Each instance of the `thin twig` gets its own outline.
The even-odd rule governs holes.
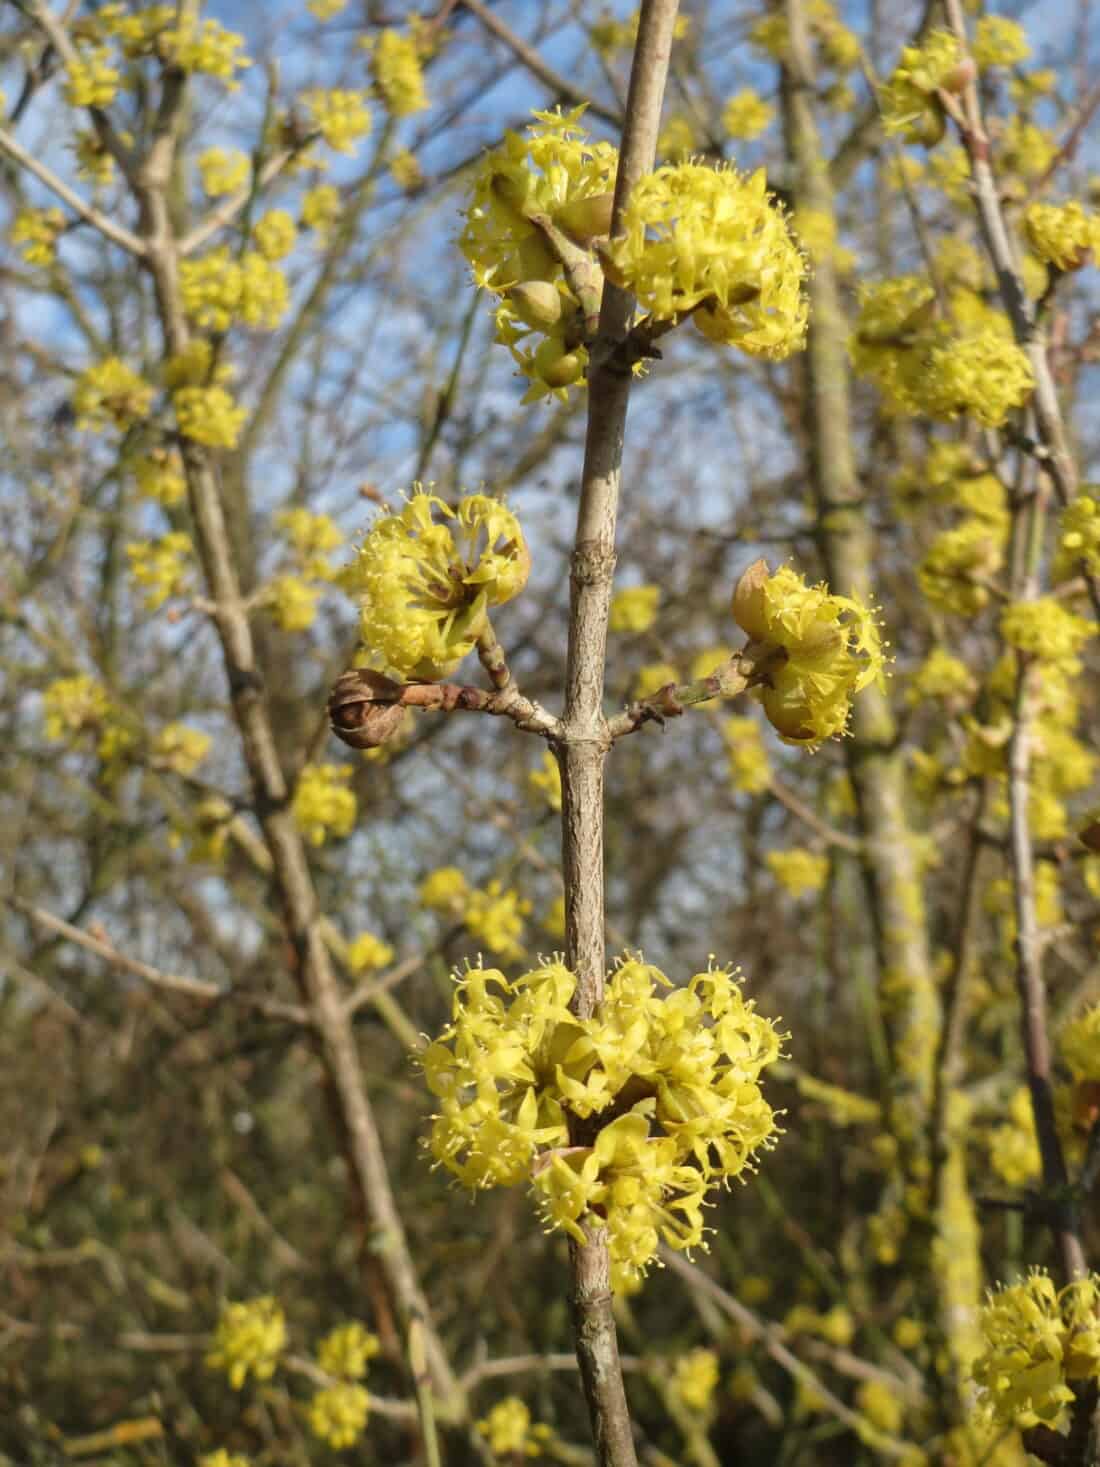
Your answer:
[[[85,199],[38,158],[26,150],[6,130],[0,129],[0,149],[40,181],[85,221],[105,237],[137,258],[142,258],[146,252],[143,241],[124,226],[113,221],[93,204]]]

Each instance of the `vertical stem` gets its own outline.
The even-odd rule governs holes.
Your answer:
[[[407,1336],[415,1324],[421,1328],[431,1384],[450,1412],[460,1411],[461,1392],[438,1336],[432,1328],[388,1175],[383,1148],[361,1072],[354,1034],[323,935],[324,924],[305,849],[289,805],[289,789],[280,763],[248,616],[244,605],[214,458],[204,446],[184,437],[181,446],[197,549],[215,608],[214,618],[257,815],[267,848],[299,982],[315,1023],[324,1065],[343,1125],[359,1203],[371,1234],[373,1249]],[[147,264],[152,277],[166,353],[177,353],[189,343],[189,327],[182,308],[178,282],[178,242],[174,233],[168,199],[185,96],[186,76],[169,69],[148,152],[137,173],[135,188],[141,212]]]
[[[1052,488],[1063,504],[1076,493],[1077,475],[1045,346],[1018,270],[999,197],[976,86],[972,81],[963,94],[960,133],[969,158],[976,209],[985,246],[995,270],[1002,301],[1020,347],[1027,352],[1037,384],[1024,428],[1029,436],[1036,431],[1046,453],[1040,466],[1023,476],[1015,510],[1011,591],[1014,602],[1033,600],[1039,595],[1044,519]],[[1034,853],[1029,821],[1033,665],[1029,659],[1018,655],[1013,731],[1009,746],[1010,843],[1016,924],[1016,967],[1024,1047],[1051,1227],[1065,1283],[1087,1273],[1074,1204],[1068,1193],[1068,1175],[1054,1114],[1046,998],[1034,889]],[[965,51],[968,45],[961,0],[944,0],[948,23]],[[1090,594],[1097,605],[1096,587],[1090,579]]]
[[[594,1014],[602,1000],[605,965],[603,813],[603,765],[611,743],[602,707],[607,627],[615,560],[615,536],[624,434],[631,381],[630,371],[614,364],[613,351],[626,332],[633,305],[630,295],[609,283],[604,286],[598,331],[590,353],[589,404],[583,472],[570,579],[570,615],[563,728],[558,750],[563,786],[563,871],[565,891],[567,961],[578,978],[574,1009],[581,1018]],[[591,1226],[585,1244],[571,1243],[575,1341],[600,1467],[635,1467],[636,1459],[612,1313],[609,1253],[604,1229]],[[616,232],[632,187],[652,168],[678,0],[643,0],[627,101],[614,202],[612,233]],[[587,1140],[574,1118],[570,1135],[581,1145]]]

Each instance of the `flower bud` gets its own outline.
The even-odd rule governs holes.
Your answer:
[[[596,238],[608,236],[611,228],[614,194],[607,192],[570,201],[554,213],[554,222],[579,243],[586,244]]]
[[[930,104],[924,109],[910,122],[906,134],[907,140],[930,149],[942,140],[946,130],[946,120],[943,108],[937,103],[930,100]]]
[[[768,629],[765,614],[764,587],[770,575],[767,563],[762,557],[748,567],[738,582],[733,594],[732,613],[735,621],[752,641],[768,641]]]
[[[532,280],[521,282],[504,293],[520,320],[530,327],[549,333],[562,321],[563,303],[561,294],[555,285],[545,280]]]
[[[961,94],[969,84],[977,78],[977,67],[972,57],[967,56],[963,59],[949,72],[940,80],[940,89],[951,94]]]
[[[534,357],[534,368],[539,379],[554,388],[572,385],[580,379],[584,369],[584,356],[578,351],[565,351],[561,343],[553,338],[548,338],[538,348]]]

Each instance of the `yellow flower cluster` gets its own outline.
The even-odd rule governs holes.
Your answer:
[[[307,9],[319,20],[323,22],[333,18],[343,12],[347,4],[347,0],[307,0]]]
[[[291,548],[299,564],[302,574],[310,578],[331,581],[339,574],[327,558],[329,553],[342,547],[345,542],[344,534],[328,514],[312,512],[301,506],[277,512],[274,520]]]
[[[637,41],[640,11],[636,8],[628,17],[620,21],[606,14],[589,28],[589,39],[596,50],[606,56],[618,50],[632,49]],[[673,28],[673,40],[685,40],[690,28],[690,19],[682,14],[677,16]]]
[[[717,1354],[704,1346],[687,1351],[677,1358],[671,1372],[669,1388],[674,1400],[693,1411],[704,1412],[709,1409],[719,1377],[719,1364]]]
[[[803,292],[806,266],[782,209],[768,193],[763,170],[746,177],[729,168],[712,168],[696,162],[661,167],[635,185],[624,213],[622,231],[609,245],[607,256],[617,282],[630,289],[653,318],[667,321],[691,311],[693,324],[711,340],[740,348],[748,353],[778,360],[803,347],[808,312]]]
[[[147,610],[156,611],[170,598],[183,594],[190,567],[192,548],[190,538],[185,532],[173,531],[155,540],[132,542],[126,546],[130,575],[137,585],[144,588],[144,603]]]
[[[205,1359],[208,1368],[223,1371],[234,1389],[240,1389],[250,1373],[259,1381],[271,1379],[287,1341],[286,1323],[282,1308],[273,1296],[262,1296],[249,1301],[224,1304],[214,1333],[213,1348]]]
[[[758,561],[745,572],[733,594],[733,617],[752,642],[773,647],[786,656],[770,674],[768,683],[754,690],[769,720],[785,742],[813,745],[845,731],[853,696],[883,674],[885,658],[875,615],[857,598],[832,595],[824,585],[809,587],[798,572],[786,565],[771,575],[764,561]]]
[[[759,726],[754,718],[743,716],[734,716],[725,720],[722,726],[722,733],[727,747],[730,777],[735,791],[758,795],[769,787],[771,776],[770,764]]]
[[[906,46],[892,75],[879,91],[880,107],[886,132],[902,135],[906,141],[931,145],[941,140],[945,127],[943,107],[937,95],[939,91],[955,92],[965,84],[968,75],[962,50],[956,37],[949,31],[937,29],[929,32],[919,44]]]
[[[346,954],[347,966],[352,973],[366,972],[386,967],[393,960],[394,950],[391,945],[371,932],[364,931],[348,943]]]
[[[560,812],[562,808],[562,781],[560,767],[557,760],[549,750],[545,750],[538,768],[529,772],[527,779],[528,786],[552,811]]]
[[[435,1158],[471,1189],[531,1182],[547,1222],[583,1242],[583,1223],[606,1228],[616,1279],[636,1279],[651,1264],[661,1237],[673,1248],[699,1246],[703,1239],[702,1209],[708,1188],[742,1174],[775,1132],[774,1117],[759,1088],[760,1073],[779,1053],[780,1037],[771,1023],[757,1015],[730,971],[715,968],[696,975],[680,989],[639,957],[625,960],[610,976],[599,1016],[580,1021],[568,1010],[577,979],[560,961],[551,962],[510,981],[497,969],[474,968],[457,978],[452,1022],[420,1056],[428,1086],[439,1102],[429,1145]],[[569,1146],[566,1110],[583,1117],[612,1116],[588,1146]]]
[[[552,1427],[539,1423],[532,1423],[529,1410],[521,1399],[513,1396],[504,1398],[491,1409],[486,1417],[476,1423],[477,1430],[486,1440],[490,1451],[496,1456],[508,1458],[516,1454],[533,1456],[540,1455],[543,1447],[553,1436]]]
[[[662,688],[680,681],[678,670],[675,665],[665,662],[646,663],[638,669],[632,690],[632,698],[639,701],[650,698]]]
[[[1030,248],[1039,259],[1061,271],[1075,270],[1084,264],[1089,251],[1100,241],[1100,231],[1097,220],[1087,214],[1079,203],[1072,201],[1064,205],[1037,203],[1030,205],[1024,215],[1025,234]]]
[[[54,680],[43,692],[43,709],[46,738],[57,742],[90,729],[99,728],[108,718],[112,705],[107,689],[97,680],[86,673]]]
[[[187,485],[180,454],[177,449],[153,448],[147,453],[131,461],[129,466],[134,476],[139,494],[169,508],[181,502],[186,495]]]
[[[389,159],[389,171],[396,184],[406,193],[413,193],[424,185],[424,177],[420,164],[415,155],[407,149],[397,149]]]
[[[1028,59],[1031,54],[1031,48],[1023,28],[1019,23],[1003,16],[985,15],[977,20],[970,50],[978,69],[985,70],[994,67],[1006,67],[1015,65]]]
[[[98,45],[90,48],[66,65],[65,99],[71,106],[104,108],[109,105],[117,95],[121,81],[121,75],[113,64],[107,47]]]
[[[472,268],[476,284],[503,297],[496,314],[496,339],[507,348],[531,384],[525,402],[551,393],[564,398],[570,386],[582,379],[587,361],[582,305],[565,280],[563,266],[533,219],[545,218],[581,251],[608,232],[618,152],[610,143],[591,141],[579,122],[583,107],[570,112],[536,112],[525,138],[508,131],[499,147],[485,154],[476,172],[459,245]],[[524,341],[531,332],[544,339],[532,350]],[[598,267],[589,255],[593,276]]]
[[[1058,668],[1071,678],[1082,668],[1078,655],[1085,642],[1096,634],[1096,628],[1092,622],[1065,607],[1052,595],[1030,601],[1013,603],[1002,612],[1000,622],[1001,635],[1010,646],[1044,663]]]
[[[816,892],[822,889],[828,876],[829,864],[827,855],[814,853],[805,848],[796,847],[783,851],[771,851],[766,856],[766,863],[776,881],[794,898],[806,892]]]
[[[861,50],[857,37],[843,24],[830,0],[810,0],[804,11],[811,38],[816,43],[822,64],[839,72],[848,72],[860,62]],[[749,39],[752,44],[778,60],[785,58],[789,48],[789,31],[786,16],[780,10],[771,12],[755,21],[749,32]]]
[[[327,240],[333,226],[339,217],[342,207],[339,193],[336,187],[330,184],[318,184],[303,195],[301,203],[301,221],[303,226],[316,232],[321,241]]]
[[[399,513],[378,518],[362,545],[348,581],[361,597],[360,637],[375,663],[405,678],[436,679],[446,677],[473,648],[487,624],[488,608],[511,600],[526,584],[531,559],[517,519],[500,501],[484,494],[467,495],[454,510],[435,494],[417,490]]]
[[[299,575],[285,574],[276,577],[267,585],[264,595],[264,605],[278,627],[287,632],[298,632],[308,630],[315,621],[321,592],[318,587],[307,584]]]
[[[1034,1122],[1034,1115],[1030,1092],[1026,1086],[1020,1086],[1014,1092],[1008,1104],[1008,1120],[992,1129],[988,1139],[990,1164],[998,1177],[1011,1187],[1025,1187],[1041,1174],[1041,1157]]]
[[[973,616],[988,603],[990,595],[989,584],[1002,566],[1007,535],[1007,526],[970,516],[954,529],[944,531],[936,536],[918,569],[918,581],[922,592],[931,605],[956,615]]]
[[[357,802],[354,793],[345,787],[354,771],[351,764],[304,764],[297,781],[291,808],[297,826],[312,845],[321,847],[330,835],[340,839],[349,835],[354,826],[357,813]]]
[[[231,805],[220,797],[215,796],[199,802],[192,811],[189,818],[174,821],[168,842],[175,848],[187,842],[187,858],[190,863],[218,865],[223,859],[234,815]]]
[[[379,1354],[381,1347],[380,1339],[356,1320],[331,1330],[318,1346],[318,1363],[325,1374],[344,1380],[360,1380],[366,1375],[369,1361]]]
[[[199,1460],[199,1467],[251,1467],[250,1460],[247,1456],[237,1453],[231,1453],[223,1448],[214,1452],[203,1455]]]
[[[784,1316],[783,1326],[791,1335],[806,1334],[823,1339],[835,1346],[842,1348],[849,1346],[855,1334],[855,1323],[849,1310],[842,1305],[837,1305],[825,1312],[820,1312],[805,1305],[796,1305]]]
[[[1023,184],[1043,174],[1058,152],[1058,145],[1051,134],[1018,113],[1014,113],[1001,130],[999,138],[999,177],[1006,179],[1006,192],[1021,193]]]
[[[659,160],[683,161],[697,149],[698,143],[696,127],[688,117],[681,113],[673,113],[663,124],[657,140],[656,155]]]
[[[968,665],[941,646],[936,646],[928,654],[920,666],[913,674],[906,691],[906,701],[913,706],[934,700],[942,700],[949,703],[964,702],[972,697],[975,691],[975,681]]]
[[[727,135],[736,140],[751,141],[765,131],[774,118],[774,108],[752,88],[746,88],[730,97],[724,105],[721,116],[722,126]]]
[[[89,130],[76,129],[70,149],[75,154],[78,177],[90,182],[97,188],[107,187],[114,180],[115,162],[107,147],[97,134]],[[127,146],[133,146],[133,135],[123,129],[119,134],[120,140]]]
[[[858,1410],[874,1430],[896,1436],[901,1431],[904,1421],[904,1406],[895,1390],[879,1379],[870,1379],[861,1383],[857,1390],[855,1399]],[[909,1466],[917,1467],[916,1459]],[[920,1460],[925,1460],[922,1453]]]
[[[1068,561],[1070,566],[1082,561],[1092,574],[1100,576],[1100,500],[1090,494],[1081,494],[1068,505],[1062,513],[1059,524],[1060,537],[1059,541],[1060,561]],[[1059,579],[1063,578],[1067,566],[1061,565]]]
[[[903,276],[861,288],[860,311],[849,349],[856,370],[876,383],[896,412],[924,414],[947,422],[965,413],[987,426],[1001,426],[1012,409],[1024,403],[1035,385],[1027,355],[1015,344],[1007,318],[976,301],[980,309],[954,327],[937,318],[932,285],[918,276]],[[955,301],[960,317],[968,301],[956,296]]]
[[[15,215],[10,234],[11,243],[22,246],[23,259],[29,264],[45,267],[51,265],[55,259],[57,238],[65,226],[65,217],[61,210],[54,208],[39,209],[22,207]]]
[[[363,91],[316,88],[303,93],[301,99],[310,114],[311,123],[333,150],[345,154],[354,154],[356,141],[370,133],[372,122]]]
[[[208,734],[180,723],[171,723],[163,727],[154,737],[151,744],[151,755],[154,766],[185,776],[191,775],[203,761],[210,749],[211,738]]]
[[[111,426],[122,432],[149,416],[155,390],[137,373],[119,358],[112,356],[86,369],[77,379],[73,394],[73,405],[78,427],[99,431]]]
[[[653,585],[642,585],[618,590],[611,600],[608,626],[610,631],[637,633],[646,631],[653,625],[661,595],[660,587]]]
[[[89,23],[96,35],[117,40],[123,56],[129,61],[150,55],[190,73],[204,74],[224,82],[230,91],[238,88],[236,73],[252,64],[243,52],[243,36],[226,30],[216,19],[196,17],[178,24],[177,7],[169,3],[149,4],[135,11],[113,0],[100,8]]]
[[[1064,1026],[1059,1036],[1058,1045],[1062,1058],[1077,1083],[1100,1081],[1100,1004],[1087,1010]]]
[[[1000,1425],[1027,1428],[1041,1422],[1056,1429],[1069,1419],[1065,1408],[1074,1398],[1070,1382],[1100,1379],[1100,1278],[1093,1274],[1058,1291],[1047,1273],[1037,1272],[1018,1283],[995,1291],[982,1311],[983,1353],[973,1362],[973,1377],[980,1390],[979,1408]]]
[[[188,386],[177,389],[173,394],[173,404],[180,433],[196,442],[212,447],[235,448],[247,411],[236,404],[230,392],[217,385],[205,386]]]
[[[375,86],[389,112],[395,117],[403,117],[425,110],[429,105],[421,64],[420,49],[416,34],[404,35],[392,28],[384,28],[376,39],[370,37],[371,71]]]
[[[363,1386],[344,1382],[320,1389],[313,1397],[309,1407],[309,1422],[312,1433],[336,1450],[352,1446],[362,1435],[368,1422],[370,1401],[369,1393]]]
[[[199,258],[180,262],[180,292],[186,312],[199,326],[225,332],[235,319],[252,328],[269,331],[277,328],[289,307],[289,293],[285,275],[260,251],[246,251],[238,261],[232,258],[228,247],[222,246]]]
[[[329,560],[327,553],[343,545],[345,537],[330,517],[298,507],[277,513],[276,523],[283,534],[295,564],[294,570],[275,577],[267,586],[263,604],[283,631],[295,632],[308,629],[315,620],[321,590],[311,582],[332,582],[340,574]]]
[[[226,150],[219,147],[212,147],[205,150],[198,156],[197,164],[204,192],[211,198],[233,193],[245,187],[250,176],[251,166],[249,158],[239,150]]]
[[[520,959],[525,951],[521,941],[525,918],[532,905],[513,889],[505,888],[500,880],[492,879],[484,889],[470,886],[463,874],[457,867],[443,867],[431,873],[420,886],[419,899],[423,906],[462,921],[470,934],[491,952],[504,959]]]
[[[291,215],[284,209],[272,209],[263,215],[253,228],[253,239],[260,254],[269,261],[277,262],[286,257],[293,250],[297,236],[297,228]]]

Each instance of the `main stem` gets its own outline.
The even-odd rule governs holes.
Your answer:
[[[623,442],[632,375],[614,361],[614,348],[626,334],[633,303],[629,294],[607,282],[604,288],[597,335],[590,352],[589,405],[583,473],[570,576],[570,615],[563,724],[557,747],[563,782],[563,872],[565,892],[567,962],[578,977],[573,1008],[580,1018],[592,1016],[602,1002],[605,966],[603,841],[603,767],[611,741],[603,706],[607,626],[615,562],[615,539]],[[575,1343],[600,1467],[637,1467],[612,1310],[609,1254],[605,1230],[596,1225],[587,1227],[585,1244],[571,1243]],[[612,235],[618,231],[627,199],[635,183],[652,169],[678,0],[643,0],[627,101],[614,201]],[[570,1138],[578,1145],[592,1140],[574,1118]]]

